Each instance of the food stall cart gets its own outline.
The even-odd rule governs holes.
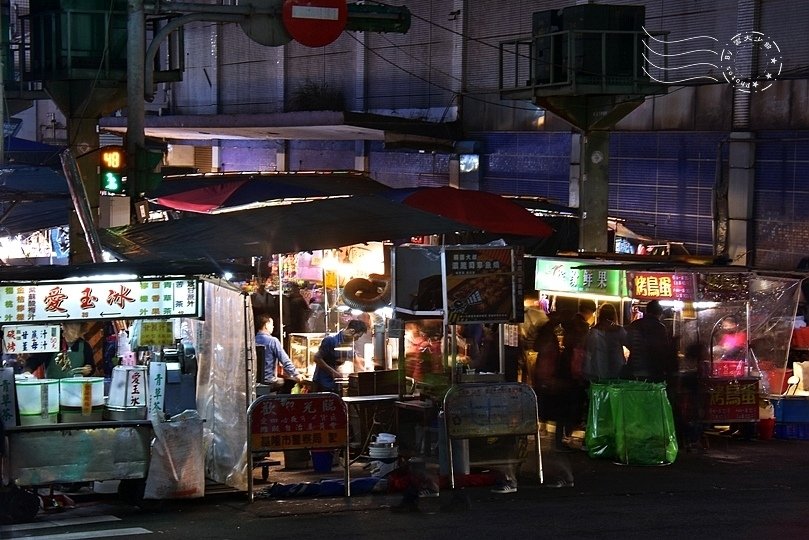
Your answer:
[[[519,248],[508,246],[473,245],[443,246],[404,245],[394,248],[392,262],[392,293],[394,316],[391,333],[399,337],[399,371],[401,379],[414,379],[419,400],[397,402],[401,444],[409,439],[404,430],[408,423],[413,425],[411,431],[422,436],[411,437],[413,452],[437,448],[443,473],[453,476],[456,469],[468,472],[471,466],[492,464],[492,454],[486,443],[479,448],[474,447],[477,437],[467,438],[441,427],[444,400],[457,386],[490,384],[493,392],[510,386],[504,385],[503,324],[522,320],[524,314],[523,297],[523,255]],[[458,325],[487,324],[499,328],[499,372],[478,372],[459,349]],[[475,418],[516,415],[522,414],[521,401],[484,400],[476,405]],[[515,456],[515,462],[522,459],[517,449],[520,437],[502,437],[495,442],[501,451]],[[436,433],[439,441],[423,441],[425,433]],[[539,449],[538,425],[534,410],[533,429]],[[516,384],[520,391],[533,395],[533,391],[529,386]],[[499,436],[517,434],[507,430],[493,430]],[[436,428],[418,423],[438,419]]]
[[[759,419],[760,401],[772,392],[779,393],[783,385],[794,319],[800,298],[800,284],[802,277],[794,274],[752,271],[730,267],[685,267],[667,271],[635,269],[627,272],[629,293],[633,299],[642,303],[658,299],[669,311],[666,320],[677,344],[679,359],[679,373],[669,394],[675,399],[674,408],[681,423],[680,428],[741,424],[748,437],[753,433]]]
[[[84,321],[127,320],[131,333],[140,335],[140,346],[135,349],[138,364],[149,368],[148,400],[128,394],[125,411],[114,411],[105,403],[112,398],[110,389],[98,396],[96,378],[61,379],[72,383],[88,383],[79,403],[93,415],[84,420],[80,413],[52,415],[44,410],[40,422],[28,421],[18,424],[15,405],[2,413],[6,421],[2,471],[5,482],[28,488],[65,483],[121,480],[119,491],[147,498],[203,497],[206,478],[236,489],[246,490],[246,412],[252,392],[253,332],[248,299],[238,288],[215,276],[215,271],[206,265],[108,263],[104,264],[19,270],[3,268],[0,307],[4,337],[12,330],[23,335],[26,327],[50,326],[55,321]],[[173,364],[178,356],[185,356],[185,372],[191,369],[196,388],[192,400],[181,404],[196,411],[205,424],[190,456],[169,442],[178,438],[165,429],[178,418],[167,420],[163,409],[172,399]],[[165,456],[175,481],[191,483],[182,495],[166,487],[163,479],[149,473],[156,451]],[[169,331],[158,339],[149,329],[152,322]],[[192,363],[186,354],[178,355],[178,350],[195,351]],[[101,416],[94,415],[99,407],[105,410]]]
[[[628,295],[626,285],[626,272],[618,265],[604,266],[602,261],[574,258],[548,257],[535,257],[534,288],[541,294],[547,296],[552,310],[567,308],[576,312],[578,299],[595,300],[597,307],[604,303],[613,303],[620,318],[625,324],[630,321],[630,307],[632,299]]]

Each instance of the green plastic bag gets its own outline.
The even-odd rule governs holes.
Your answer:
[[[616,448],[614,414],[612,410],[612,401],[610,397],[610,384],[592,382],[589,388],[589,402],[585,436],[585,441],[589,457],[597,458],[617,459],[618,454]]]
[[[591,397],[586,436],[588,456],[614,459],[628,465],[656,465],[673,463],[677,456],[678,447],[672,409],[667,397],[665,384],[630,381],[616,381],[608,383],[591,385]]]

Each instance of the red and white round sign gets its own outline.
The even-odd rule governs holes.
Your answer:
[[[311,47],[322,47],[336,40],[345,29],[347,18],[347,0],[285,0],[282,12],[284,26],[293,39],[304,45]]]

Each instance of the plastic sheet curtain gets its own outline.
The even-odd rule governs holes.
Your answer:
[[[711,349],[718,338],[718,325],[724,317],[733,316],[747,333],[750,347],[748,354],[748,365],[751,370],[762,374],[761,390],[765,393],[771,392],[780,393],[779,388],[768,388],[780,386],[783,382],[784,370],[787,366],[789,347],[795,316],[800,298],[800,279],[781,276],[771,276],[755,273],[726,274],[738,284],[739,290],[730,292],[712,307],[697,309],[694,316],[684,318],[682,328],[676,332],[682,339],[680,346],[688,357],[690,351],[700,351],[701,361],[706,362],[711,360]]]
[[[248,320],[248,298],[231,286],[221,286],[214,282],[206,281],[204,285],[205,320],[189,320],[189,334],[196,348],[198,361],[197,392],[197,407],[200,415],[204,420],[204,437],[206,448],[206,478],[242,491],[247,490],[247,421],[246,414],[248,393],[253,393],[247,384],[248,352],[253,346],[252,320]]]

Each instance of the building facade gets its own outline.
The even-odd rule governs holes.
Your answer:
[[[293,41],[271,47],[252,40],[241,23],[191,22],[184,26],[184,63],[181,81],[157,84],[146,121],[146,134],[169,144],[169,163],[216,171],[360,169],[390,186],[454,185],[506,194],[548,197],[553,202],[579,207],[581,130],[529,100],[502,99],[503,80],[515,76],[501,44],[536,33],[533,13],[568,8],[585,2],[544,0],[415,0],[404,3],[412,15],[407,33],[344,32],[330,45],[312,48]],[[809,210],[805,178],[809,163],[809,41],[803,23],[809,16],[809,4],[800,0],[614,0],[595,4],[644,7],[650,76],[661,81],[662,92],[652,95],[609,128],[608,211],[638,233],[655,239],[682,241],[692,254],[707,255],[722,251],[734,263],[766,268],[792,269],[808,254]],[[772,57],[778,61],[767,89],[746,87],[732,79],[743,72],[763,78]],[[418,130],[369,126],[367,115],[417,121]],[[188,119],[204,117],[216,125],[245,129],[182,131]],[[345,115],[325,122],[310,117],[325,109],[366,115],[360,127]],[[100,118],[102,130],[114,134],[115,118]],[[298,126],[322,128],[295,132],[287,129]]]

